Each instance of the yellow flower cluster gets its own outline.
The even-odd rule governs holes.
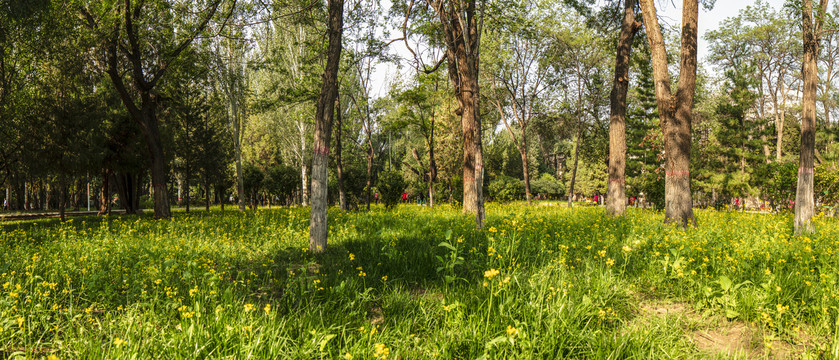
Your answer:
[[[390,350],[385,344],[381,343],[376,343],[374,347],[375,348],[374,357],[381,360],[387,359],[390,353]]]

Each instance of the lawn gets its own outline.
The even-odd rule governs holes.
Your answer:
[[[77,217],[61,225],[56,219],[0,223],[0,358],[219,359],[407,359],[708,358],[839,357],[839,254],[839,222],[833,218],[817,218],[818,233],[811,237],[792,237],[792,214],[776,215],[697,211],[698,227],[684,231],[662,224],[662,213],[633,209],[622,219],[607,218],[602,207],[489,205],[485,230],[475,230],[473,219],[446,205],[432,209],[410,205],[388,211],[379,206],[368,212],[330,212],[330,249],[323,257],[308,253],[308,208],[288,208],[239,212],[176,213],[173,220],[157,221],[145,216]]]

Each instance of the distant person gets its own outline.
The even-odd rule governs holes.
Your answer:
[[[401,199],[402,197],[402,202],[405,203],[407,202],[407,193],[403,191],[402,195]]]
[[[375,203],[378,204],[379,202],[379,193],[377,192],[376,191],[374,195]]]

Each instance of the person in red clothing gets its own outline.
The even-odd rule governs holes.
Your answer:
[[[403,191],[402,196],[402,202],[405,203],[407,202],[407,193]]]

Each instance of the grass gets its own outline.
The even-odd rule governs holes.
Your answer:
[[[345,213],[330,209],[330,251],[318,257],[307,252],[308,209],[287,208],[249,212],[176,213],[172,222],[134,216],[79,217],[62,224],[53,219],[3,223],[0,244],[0,358],[217,359],[438,359],[514,358],[531,359],[581,358],[594,359],[637,358],[777,357],[786,353],[796,357],[839,357],[839,273],[839,223],[833,218],[817,218],[818,235],[802,238],[792,237],[792,216],[697,211],[699,227],[684,231],[662,224],[662,213],[632,209],[624,219],[608,218],[601,207],[564,208],[547,206],[489,205],[486,230],[475,230],[473,220],[446,206],[436,208],[401,206],[391,213],[378,206],[369,212]],[[733,351],[705,346],[699,337],[722,333],[724,327],[749,329],[745,347]]]

